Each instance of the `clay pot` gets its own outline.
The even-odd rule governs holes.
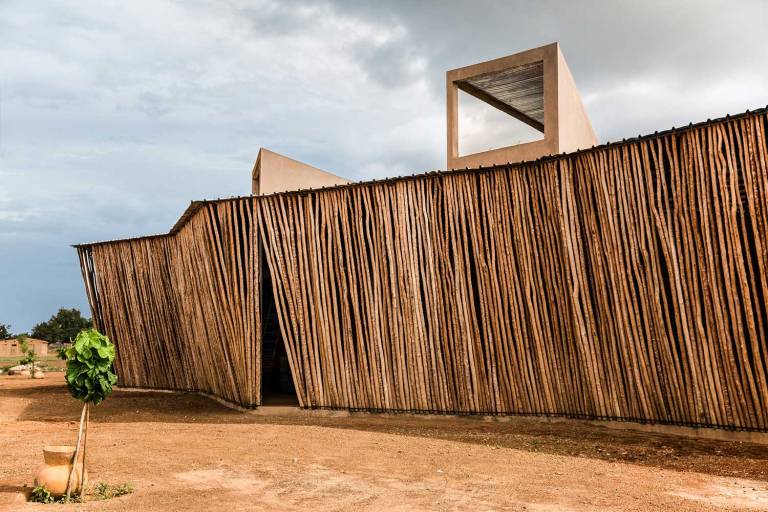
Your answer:
[[[35,478],[35,486],[45,486],[48,491],[55,497],[63,496],[66,492],[67,482],[71,467],[71,461],[75,451],[75,447],[69,446],[45,446],[43,449],[44,463],[37,472]],[[72,475],[72,481],[71,490],[72,494],[79,494],[81,490],[81,485],[85,480],[87,483],[87,470],[85,473],[85,478],[81,479],[79,464]]]
[[[36,379],[43,379],[45,376],[44,372],[40,370],[36,370],[33,375],[33,378]]]

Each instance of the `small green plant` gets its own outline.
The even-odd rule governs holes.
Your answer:
[[[62,504],[77,503],[81,503],[85,500],[83,500],[83,495],[81,494],[74,494],[68,497],[66,496],[62,496],[56,503]]]
[[[117,381],[117,376],[112,370],[112,366],[115,356],[114,346],[107,337],[92,328],[81,332],[77,336],[74,343],[64,351],[67,363],[66,379],[70,392],[74,398],[86,403],[100,404],[112,391],[113,386]]]
[[[131,483],[124,483],[116,486],[112,486],[105,482],[100,482],[93,488],[93,496],[98,500],[103,500],[120,497],[129,494],[134,491]]]
[[[104,401],[111,392],[117,381],[117,377],[112,368],[115,356],[115,348],[108,338],[94,329],[80,331],[73,344],[61,353],[66,361],[66,381],[71,395],[84,403],[80,423],[75,454],[67,486],[66,497],[70,496],[72,476],[76,464],[80,463],[83,475],[85,466],[85,453],[87,438],[87,429],[91,404],[97,405]],[[85,432],[82,449],[80,448],[82,433]]]
[[[19,343],[19,349],[24,356],[19,362],[19,364],[26,364],[30,365],[29,374],[30,378],[35,377],[35,364],[37,361],[37,356],[35,353],[35,349],[29,346],[29,337],[25,334],[19,334],[16,339]]]
[[[118,497],[132,493],[134,489],[133,485],[130,483],[124,483],[115,487],[114,494],[115,497]]]
[[[33,378],[36,371],[39,367],[38,365],[39,359],[34,348],[32,347],[26,351],[26,356],[21,360],[21,364],[29,365],[30,373],[30,378]]]
[[[94,489],[94,495],[99,499],[108,499],[109,495],[110,485],[105,482],[99,482]]]
[[[20,349],[24,356],[20,361],[20,364],[29,366],[30,372],[30,378],[33,378],[39,358],[36,353],[34,347],[30,346],[27,334],[23,333],[18,336],[17,339]]]
[[[30,501],[40,503],[48,504],[54,502],[54,498],[52,494],[48,490],[45,486],[38,486],[33,489],[31,494]]]

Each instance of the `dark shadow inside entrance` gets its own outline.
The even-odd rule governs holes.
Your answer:
[[[261,278],[262,352],[261,374],[262,384],[262,405],[274,405],[299,406],[283,338],[281,334],[270,272],[266,260],[266,256],[262,247],[261,254]]]

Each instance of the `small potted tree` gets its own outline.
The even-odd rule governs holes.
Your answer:
[[[66,380],[69,390],[73,397],[83,402],[76,447],[56,446],[44,446],[44,455],[46,463],[36,475],[35,486],[44,487],[54,496],[66,495],[66,501],[74,491],[83,497],[87,478],[85,466],[88,425],[91,405],[97,405],[104,401],[111,392],[117,380],[112,367],[115,356],[114,346],[107,337],[92,328],[80,332],[72,345],[59,351],[59,356],[66,361]]]

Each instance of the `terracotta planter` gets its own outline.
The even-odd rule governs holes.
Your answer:
[[[36,474],[35,481],[36,486],[45,486],[48,491],[53,495],[57,497],[63,496],[66,492],[67,482],[71,466],[71,461],[75,451],[75,447],[71,446],[45,446],[43,450],[44,459],[44,463],[39,469]],[[72,481],[71,490],[72,494],[79,494],[83,483],[87,481],[87,470],[85,473],[85,478],[81,480],[80,469],[78,466],[72,474]]]

